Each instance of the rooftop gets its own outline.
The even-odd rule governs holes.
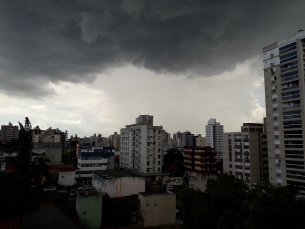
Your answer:
[[[129,171],[121,170],[104,170],[106,171],[101,171],[95,172],[96,174],[104,179],[109,179],[125,177],[143,177],[140,175]]]
[[[175,193],[169,193],[165,192],[159,193],[149,193],[139,192],[139,194],[141,194],[143,196],[152,196],[167,195],[175,195]]]

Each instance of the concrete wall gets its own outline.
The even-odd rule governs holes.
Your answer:
[[[75,171],[65,171],[63,172],[59,171],[58,180],[58,184],[68,186],[74,185],[76,183],[75,180]]]
[[[143,177],[126,177],[110,179],[104,180],[105,179],[98,177],[95,173],[92,180],[92,184],[99,192],[106,193],[112,198],[128,196],[132,195],[137,194],[140,192],[145,192],[145,178]]]
[[[140,200],[140,212],[144,220],[144,227],[155,226],[157,226],[165,224],[175,224],[176,218],[176,194],[162,193],[147,195],[139,193],[138,196]]]
[[[102,198],[100,195],[92,196],[80,196],[77,192],[76,201],[76,208],[79,218],[82,227],[89,229],[96,229],[101,227],[102,213]]]

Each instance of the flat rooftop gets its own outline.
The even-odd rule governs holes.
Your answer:
[[[170,173],[150,173],[146,174],[137,172],[132,170],[106,170],[102,171],[98,171],[94,173],[96,174],[104,179],[109,179],[125,177],[142,177],[155,176],[159,176],[170,175]]]
[[[104,179],[123,178],[121,177],[144,177],[138,174],[134,173],[133,173],[129,171],[121,170],[105,170],[103,171],[99,171],[94,173],[96,174]]]
[[[165,192],[159,193],[148,193],[144,192],[146,193],[142,192],[139,192],[139,194],[141,194],[143,196],[152,196],[167,195],[177,195],[174,193],[169,193]]]

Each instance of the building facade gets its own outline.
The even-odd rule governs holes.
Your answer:
[[[131,125],[126,125],[126,127],[121,129],[120,136],[121,134],[121,148],[120,165],[121,167],[137,171],[138,172],[148,174],[159,173],[163,172],[161,170],[163,157],[162,132],[163,126],[153,126],[153,116],[145,115],[141,115],[136,119],[136,123]]]
[[[267,155],[262,152],[265,152],[261,150],[261,146],[264,139],[262,133],[263,135],[263,124],[253,123],[244,123],[241,128],[241,132],[224,133],[223,160],[223,168],[224,172],[235,176],[236,178],[244,180],[248,185],[261,181],[265,174],[261,174],[261,169],[266,167],[265,165],[267,161]],[[267,166],[268,169],[268,163]]]
[[[304,81],[305,32],[301,30],[292,36],[263,48],[264,74],[265,92],[267,128],[268,148],[269,174],[269,181],[274,184],[281,185],[289,185],[298,187],[304,194],[305,188],[304,147],[304,140],[305,136],[303,132],[305,126],[304,109],[305,102],[304,97],[305,88]]]
[[[77,158],[78,156],[77,168],[75,178],[78,182],[79,183],[86,184],[91,183],[93,174],[94,172],[104,170],[110,169],[114,169],[114,147],[86,147],[82,148],[78,142],[77,147]]]
[[[151,194],[145,193],[138,193],[138,197],[140,201],[140,212],[142,217],[144,221],[144,227],[149,227],[165,225],[170,225],[175,224],[176,218],[176,195],[172,193],[155,193]]]
[[[215,175],[217,174],[216,163],[216,152],[211,147],[189,146],[185,146],[183,155],[184,157],[184,163],[186,170],[186,176],[195,177],[199,179],[203,179],[210,176],[211,175]]]
[[[139,194],[137,193],[141,192],[145,192],[145,177],[137,175],[137,174],[126,171],[114,170],[109,170],[105,171],[98,171],[93,174],[92,186],[96,188],[99,193],[103,194],[107,193],[111,198],[122,197]]]
[[[61,165],[62,156],[65,152],[66,147],[67,131],[63,132],[57,128],[55,129],[49,128],[45,130],[41,130],[37,125],[33,130],[33,156],[43,156],[51,161],[50,165]]]
[[[1,126],[0,141],[5,142],[9,142],[14,139],[18,139],[18,135],[19,127],[16,125],[15,127],[10,121],[8,125],[3,125]]]
[[[207,125],[206,126],[206,136],[205,140],[206,146],[208,146],[214,149],[217,154],[217,157],[220,158],[222,157],[223,141],[223,125],[220,125],[220,123],[215,121],[217,120],[213,118],[209,120]]]

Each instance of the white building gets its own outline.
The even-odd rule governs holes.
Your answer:
[[[68,166],[60,165],[58,171],[59,169],[58,180],[58,184],[67,186],[71,186],[75,184],[76,183],[75,176],[75,168],[72,166]]]
[[[269,176],[269,182],[278,185],[284,186],[288,185],[297,187],[305,194],[305,173],[304,148],[305,134],[303,133],[305,125],[305,93],[304,73],[305,37],[305,31],[301,30],[295,34],[285,39],[267,46],[263,50],[265,92],[268,148]]]
[[[103,194],[107,193],[111,198],[123,197],[137,194],[140,192],[145,192],[145,177],[131,172],[126,171],[114,170],[109,170],[105,171],[100,171],[93,174],[92,185],[99,193]]]
[[[128,125],[124,128],[121,129],[121,147],[120,166],[126,168],[142,173],[149,174],[154,174],[161,173],[162,160],[163,156],[162,135],[161,133],[163,128],[162,126],[153,126],[153,116],[145,115],[140,115],[136,120],[136,124]]]
[[[206,126],[206,132],[205,145],[215,149],[216,154],[217,152],[217,157],[220,158],[222,157],[223,143],[223,125],[220,125],[220,123],[215,121],[217,120],[213,118],[209,120],[207,125]]]
[[[91,183],[92,176],[93,172],[98,171],[110,169],[114,169],[114,147],[94,147],[86,148],[82,149],[78,143],[77,149],[78,163],[77,162],[76,178],[79,182],[84,184]]]
[[[144,222],[144,227],[148,227],[164,225],[168,225],[175,224],[176,220],[176,195],[172,193],[155,193],[151,194],[145,193],[138,193],[138,197],[140,201],[140,212],[143,218]]]

